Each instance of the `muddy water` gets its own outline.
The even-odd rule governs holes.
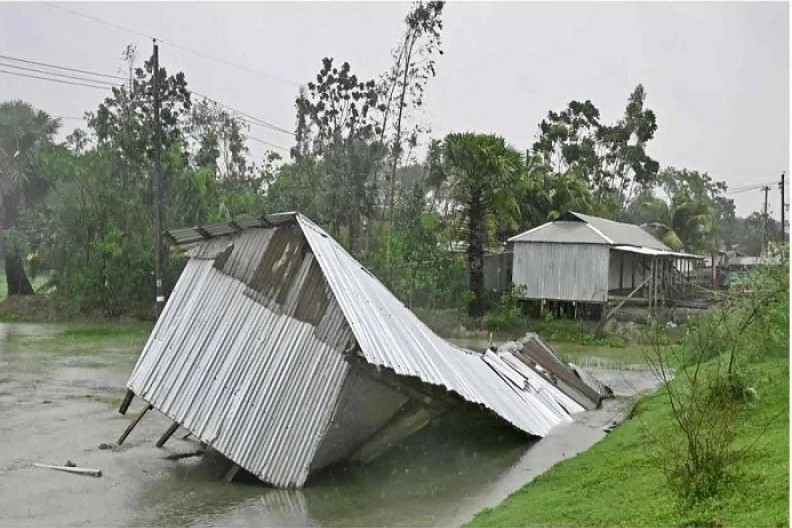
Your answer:
[[[487,416],[450,415],[443,421],[424,430],[396,449],[365,467],[334,467],[312,478],[304,490],[275,490],[249,478],[229,485],[221,480],[230,463],[215,452],[176,461],[164,460],[168,454],[193,452],[199,447],[180,430],[162,450],[152,446],[170,422],[156,411],[149,412],[120,449],[98,450],[99,443],[112,443],[143,405],[136,399],[125,418],[116,412],[127,379],[141,347],[128,339],[90,349],[57,337],[60,327],[36,325],[0,325],[0,526],[128,526],[151,525],[188,526],[378,526],[460,525],[484,507],[492,506],[558,461],[586,449],[604,435],[603,428],[622,415],[630,403],[624,397],[610,401],[603,410],[583,416],[578,422],[557,428],[549,437],[533,443]],[[104,477],[94,478],[35,468],[32,463],[64,464],[69,459],[79,466],[102,469]]]

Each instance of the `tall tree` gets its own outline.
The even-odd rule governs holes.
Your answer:
[[[42,111],[34,109],[30,104],[20,101],[11,101],[0,104],[0,242],[4,258],[8,295],[23,294],[33,294],[33,289],[25,270],[19,238],[9,236],[9,230],[17,227],[24,212],[38,203],[45,197],[47,182],[37,170],[37,156],[52,143],[52,139],[59,126],[59,122]]]
[[[561,174],[573,169],[588,184],[592,184],[601,170],[603,149],[598,136],[601,127],[599,110],[589,99],[583,102],[575,101],[568,103],[567,108],[559,112],[550,111],[547,117],[539,125],[540,130],[537,140],[533,146],[533,153],[541,158],[551,171],[557,174]]]
[[[658,163],[647,154],[646,148],[648,143],[654,136],[657,126],[654,112],[645,107],[646,94],[643,86],[638,84],[630,96],[623,115],[615,124],[602,123],[598,108],[590,101],[572,101],[560,112],[549,112],[547,118],[540,123],[538,139],[533,146],[533,153],[541,157],[555,175],[566,174],[571,170],[588,185],[597,203],[602,205],[602,214],[621,220],[625,205],[642,189],[654,186],[659,168]]]
[[[320,159],[324,175],[316,191],[321,197],[318,201],[325,205],[318,221],[326,223],[333,235],[339,236],[346,227],[350,251],[355,255],[359,250],[359,242],[363,220],[374,206],[374,174],[384,155],[384,147],[376,138],[382,128],[374,116],[379,97],[374,80],[362,81],[352,71],[349,63],[345,62],[338,68],[332,58],[324,58],[315,82],[308,83],[306,92],[301,93],[296,102],[298,111],[298,144],[295,150],[297,168],[317,169],[317,165],[305,162],[307,154]]]
[[[431,154],[432,165],[429,182],[435,186],[445,184],[449,190],[449,196],[454,211],[460,218],[467,243],[467,256],[470,272],[470,285],[473,297],[468,309],[471,316],[478,317],[483,315],[485,308],[485,296],[483,270],[484,253],[499,223],[504,222],[516,227],[520,209],[515,196],[523,184],[523,160],[520,152],[506,144],[503,138],[493,135],[469,133],[448,134],[442,144],[434,144],[436,151]]]
[[[648,155],[646,149],[648,143],[654,136],[657,129],[656,116],[652,110],[645,108],[646,93],[643,86],[639,83],[630,95],[623,117],[614,125],[601,127],[598,135],[605,148],[602,177],[596,184],[596,197],[602,201],[611,200],[615,202],[616,215],[621,217],[624,209],[633,196],[642,189],[655,186],[659,169],[659,163]]]
[[[441,48],[442,12],[445,3],[441,1],[419,2],[414,3],[405,20],[406,28],[399,46],[392,52],[394,61],[389,71],[383,76],[379,88],[383,114],[380,141],[389,145],[390,162],[388,203],[391,225],[394,221],[394,205],[397,188],[397,169],[403,160],[406,146],[410,149],[415,148],[421,128],[415,123],[405,142],[404,125],[410,111],[422,106],[425,87],[428,80],[435,75],[436,56],[443,53]],[[390,135],[390,140],[385,139],[386,134]]]

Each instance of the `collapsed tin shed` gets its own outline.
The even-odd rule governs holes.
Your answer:
[[[189,257],[186,266],[148,340],[128,382],[128,389],[229,459],[267,483],[281,487],[301,487],[312,472],[342,459],[368,460],[453,405],[471,405],[488,410],[530,436],[540,436],[585,408],[552,383],[534,380],[503,362],[496,353],[480,354],[465,350],[437,336],[323,230],[299,213],[284,213],[244,223],[232,223],[168,232],[172,240]]]

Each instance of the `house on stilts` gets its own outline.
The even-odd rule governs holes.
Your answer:
[[[628,301],[637,302],[648,305],[651,310],[668,301],[693,297],[699,292],[695,282],[696,270],[706,257],[673,250],[637,225],[632,225],[570,211],[559,218],[517,235],[508,240],[513,246],[512,282],[520,288],[522,299],[541,302],[566,303],[576,310],[580,305],[602,309]]]

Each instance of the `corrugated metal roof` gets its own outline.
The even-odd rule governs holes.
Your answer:
[[[655,250],[672,251],[669,247],[638,226],[574,212],[568,212],[558,220],[547,223],[510,238],[509,242],[537,242],[624,245],[650,248]]]
[[[131,375],[128,388],[233,461],[265,481],[280,487],[302,486],[330,428],[350,366],[344,355],[356,353],[368,362],[443,388],[491,411],[526,433],[542,437],[555,425],[569,421],[576,408],[558,388],[540,382],[509,365],[509,360],[470,352],[439,338],[324,231],[301,215],[292,213],[259,223],[218,225],[171,233],[172,238],[191,248],[188,262]]]
[[[575,212],[569,212],[566,217],[576,218],[591,225],[613,241],[612,244],[625,245],[640,246],[667,251],[672,251],[669,247],[644,230],[640,227],[636,225],[619,222]]]
[[[539,242],[562,243],[587,244],[597,244],[606,245],[610,243],[603,237],[588,227],[587,223],[576,221],[553,221],[508,239],[509,242]]]
[[[617,246],[613,246],[612,249],[621,251],[656,256],[663,256],[687,259],[694,259],[698,260],[707,258],[708,257],[683,252],[679,252],[659,250],[645,247],[641,247],[624,245],[619,245]]]
[[[538,411],[541,403],[531,396],[524,396],[507,384],[492,370],[482,363],[482,356],[452,344],[436,335],[405,306],[375,277],[355,260],[330,236],[302,215],[297,217],[336,298],[350,325],[365,359],[370,363],[392,369],[396,374],[416,377],[427,383],[442,386],[458,394],[468,401],[480,404],[495,412],[518,428],[533,435],[544,436],[552,426],[570,420],[566,413],[555,413],[552,421],[545,420]],[[532,402],[526,406],[525,398]]]

